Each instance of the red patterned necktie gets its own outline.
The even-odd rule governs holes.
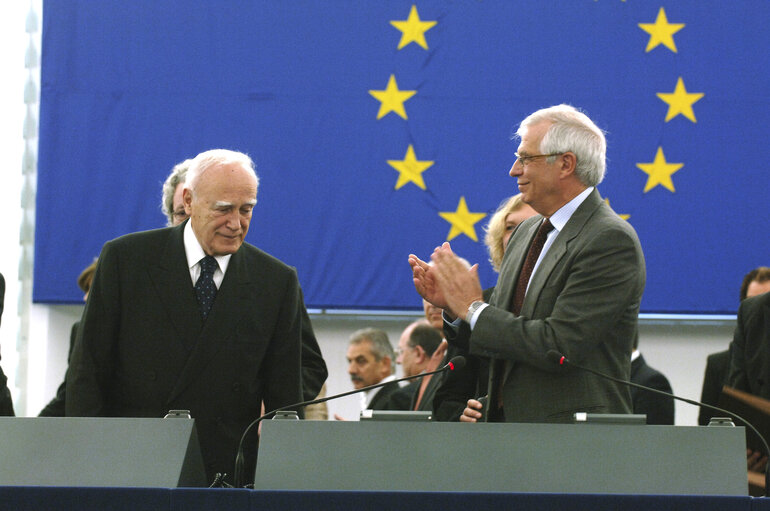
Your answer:
[[[545,219],[539,228],[530,247],[518,278],[511,307],[512,312],[518,315],[520,314],[528,284],[534,268],[543,248],[549,232],[554,228],[549,219]]]

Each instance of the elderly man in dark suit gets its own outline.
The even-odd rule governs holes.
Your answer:
[[[196,422],[208,478],[218,472],[232,474],[239,439],[249,423],[258,417],[262,400],[268,411],[301,401],[300,344],[304,306],[295,270],[244,241],[256,202],[258,179],[248,155],[226,150],[214,150],[199,154],[190,165],[183,194],[184,208],[191,218],[178,226],[127,235],[107,243],[101,253],[67,375],[66,414],[72,416],[162,417],[170,409],[188,409]],[[247,465],[253,468],[256,450],[253,443],[246,449]]]
[[[553,349],[576,363],[624,380],[629,379],[632,344],[637,332],[637,318],[645,282],[645,265],[640,243],[632,227],[609,208],[595,189],[604,176],[606,144],[604,134],[586,115],[565,104],[537,111],[522,122],[517,134],[522,138],[510,175],[516,179],[523,200],[540,214],[523,221],[513,233],[502,262],[499,280],[488,302],[484,302],[476,268],[465,269],[446,242],[432,253],[433,267],[411,254],[409,258],[417,291],[426,299],[444,310],[447,340],[480,355],[495,359],[490,371],[487,419],[514,422],[571,422],[575,412],[610,413],[631,413],[631,396],[626,387],[575,368],[563,370],[546,355]],[[472,421],[482,418],[478,401],[470,400],[461,420]]]
[[[312,327],[309,316],[303,307],[302,328],[302,365],[303,399],[309,401],[318,397],[328,375],[326,365]],[[168,221],[168,226],[176,226],[189,218],[189,214],[185,209],[183,198],[183,192],[188,170],[193,160],[188,159],[175,165],[165,181],[162,188],[161,208]],[[306,414],[312,407],[326,413],[326,403],[321,403],[305,408]]]

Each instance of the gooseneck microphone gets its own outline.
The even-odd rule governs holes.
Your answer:
[[[297,403],[278,408],[268,412],[254,420],[245,430],[239,443],[235,464],[234,485],[238,488],[244,487],[245,483],[243,480],[245,467],[244,448],[245,440],[250,431],[263,420],[272,417],[281,411],[285,411],[320,403],[362,392],[364,392],[382,387],[388,384],[411,380],[448,371],[453,371],[464,368],[466,364],[466,358],[462,356],[454,356],[448,363],[436,370],[422,373],[368,386],[327,397]]]
[[[681,397],[670,393],[621,379],[610,376],[590,368],[573,363],[562,354],[555,350],[550,350],[546,353],[546,357],[552,362],[565,368],[572,367],[590,373],[617,383],[655,393],[685,402],[689,404],[710,409],[726,415],[734,417],[742,422],[752,430],[763,443],[766,453],[770,456],[770,447],[765,439],[753,425],[745,419],[733,412],[715,406]],[[765,497],[770,496],[770,462],[765,465]]]

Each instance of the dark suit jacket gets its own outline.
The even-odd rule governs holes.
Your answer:
[[[417,400],[419,393],[420,386],[422,385],[422,378],[416,380],[416,390],[412,395],[408,410],[425,411],[434,411],[434,400],[437,392],[444,380],[445,373],[438,373],[430,376],[418,406]],[[446,365],[451,358],[448,350],[438,369]]]
[[[730,354],[728,349],[727,350],[708,355],[704,378],[701,397],[700,401],[713,406],[719,406],[719,402],[723,386],[727,384],[728,375],[730,367]],[[698,424],[703,426],[707,425],[716,412],[712,411],[705,407],[701,407],[698,416]]]
[[[770,292],[742,300],[738,312],[737,323],[733,340],[730,346],[730,369],[728,379],[728,385],[732,387],[766,399],[770,399]]]
[[[629,379],[632,345],[637,333],[637,319],[646,276],[642,250],[633,228],[614,213],[594,189],[560,232],[533,276],[519,316],[509,311],[516,281],[542,217],[538,215],[522,222],[513,233],[501,266],[501,272],[489,306],[480,313],[472,334],[467,323],[463,322],[458,333],[446,328],[447,340],[469,349],[472,354],[504,359],[506,363],[502,397],[505,420],[516,422],[571,422],[574,412],[611,413],[631,413],[631,398],[628,388],[575,368],[565,370],[547,358],[548,350],[556,350],[574,362],[621,379]]]
[[[303,401],[310,401],[317,397],[328,375],[327,368],[313,331],[309,316],[303,306],[302,331],[302,375]],[[39,417],[65,417],[66,389],[66,381],[63,381],[58,388],[55,396],[39,413]],[[68,357],[69,363],[80,323],[79,321],[72,325]]]
[[[179,226],[127,235],[107,243],[101,253],[67,375],[66,414],[72,416],[162,417],[170,409],[188,409],[195,420],[208,477],[222,471],[232,475],[237,446],[246,427],[259,416],[262,400],[268,411],[301,401],[300,336],[304,308],[295,270],[245,242],[231,258],[207,321],[202,321],[186,261],[183,240],[184,223]],[[254,468],[256,438],[247,443],[247,467]]]
[[[388,410],[406,411],[412,410],[414,400],[419,389],[421,379],[417,379],[409,382],[409,383],[390,394],[389,401],[387,407]]]
[[[11,394],[7,386],[7,378],[0,367],[0,416],[15,416]],[[4,306],[5,279],[1,273],[0,275],[0,318],[1,318]]]
[[[374,396],[368,405],[368,409],[375,410],[393,410],[392,406],[396,406],[403,401],[403,395],[401,398],[395,405],[391,402],[391,397],[401,389],[398,383],[394,381],[391,381],[381,388]]]
[[[300,289],[300,299],[303,305],[301,308],[302,316],[302,329],[301,334],[302,352],[301,356],[303,401],[309,401],[314,399],[319,396],[320,391],[328,376],[328,371],[319,346],[313,330],[310,318],[304,306],[304,299]]]
[[[631,392],[634,414],[647,414],[647,424],[668,425],[674,425],[674,399],[659,394],[631,387]],[[631,370],[630,381],[648,387],[672,394],[672,388],[667,378],[661,373],[648,365],[641,354],[631,363]]]
[[[449,345],[445,362],[456,356],[462,356],[466,358],[466,366],[444,374],[435,391],[432,404],[434,413],[434,419],[438,421],[458,421],[470,398],[477,399],[487,394],[489,379],[489,358],[470,354],[467,349],[462,349],[455,345]],[[494,287],[483,290],[483,300],[488,302],[494,290]]]

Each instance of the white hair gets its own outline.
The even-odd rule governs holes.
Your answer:
[[[606,141],[604,132],[599,128],[581,111],[569,105],[562,104],[536,111],[522,121],[516,133],[520,138],[533,125],[546,121],[553,123],[543,137],[539,149],[542,154],[549,154],[571,152],[576,155],[576,165],[575,174],[582,183],[587,186],[596,186],[603,180],[606,168]],[[555,161],[553,156],[548,162]]]
[[[247,154],[235,151],[224,149],[213,149],[198,154],[191,162],[187,171],[187,175],[185,180],[184,189],[194,190],[201,175],[211,168],[215,166],[231,164],[237,164],[255,177],[257,188],[259,184],[259,179],[255,171],[255,167],[253,162]]]

